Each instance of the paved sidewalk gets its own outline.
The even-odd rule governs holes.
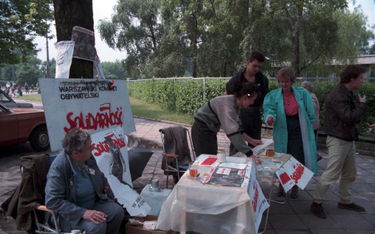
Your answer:
[[[358,204],[363,206],[368,210],[364,213],[361,213],[338,209],[337,206],[338,196],[337,192],[338,188],[338,184],[332,185],[326,196],[326,200],[323,205],[327,212],[328,216],[326,220],[322,220],[314,216],[310,211],[310,207],[318,178],[313,178],[303,192],[300,190],[298,199],[291,199],[288,194],[288,202],[282,205],[271,203],[269,219],[266,233],[271,234],[275,233],[282,234],[304,233],[325,234],[344,234],[348,233],[367,234],[375,234],[375,157],[367,156],[357,154],[357,160],[358,176],[356,181],[352,187],[353,200]],[[166,177],[161,169],[161,155],[162,149],[159,129],[180,124],[176,123],[139,118],[134,118],[136,129],[137,130],[129,135],[129,146],[133,147],[138,146],[151,148],[154,153],[146,167],[142,176],[133,183],[136,190],[140,192],[153,179],[159,179],[160,186],[164,188]],[[0,204],[10,195],[10,191],[17,186],[20,180],[18,161],[10,158],[0,158],[0,173],[1,177],[0,186]],[[0,234],[11,233],[26,233],[14,231],[14,221],[5,222],[0,213]],[[322,146],[318,146],[318,151],[324,158],[318,162],[319,174],[320,176],[327,164],[327,149]],[[261,175],[260,181],[265,197],[269,195],[271,177]],[[222,131],[218,135],[218,140],[219,148],[225,149],[228,155],[229,145],[229,140]],[[173,188],[173,181],[170,176],[169,188]],[[271,198],[276,199],[276,187]],[[190,130],[190,125],[182,125]],[[264,217],[261,226],[262,228],[265,219]],[[265,134],[264,137],[270,137]]]
[[[369,234],[375,234],[375,157],[361,155],[357,153],[357,164],[358,174],[357,179],[352,188],[353,200],[358,204],[363,206],[368,210],[364,213],[360,213],[346,210],[337,209],[338,195],[338,183],[332,185],[326,196],[326,200],[323,206],[327,212],[328,216],[326,220],[322,220],[314,216],[310,211],[310,207],[317,182],[319,178],[313,178],[307,186],[304,191],[299,191],[299,197],[296,199],[291,199],[289,193],[287,203],[283,205],[271,203],[269,218],[269,222],[267,226],[266,234],[271,234],[275,233],[282,234],[304,233],[323,234],[342,234],[346,233]],[[145,142],[158,142],[161,146],[161,139],[158,130],[165,127],[176,125],[176,123],[160,122],[139,118],[135,118],[136,130],[131,136],[140,139]],[[136,189],[141,189],[153,179],[159,179],[159,183],[164,189],[165,185],[165,176],[160,168],[161,164],[161,149],[154,149],[154,154],[147,166],[142,177],[135,181],[134,185]],[[319,154],[323,156],[322,160],[318,162],[319,174],[320,176],[327,165],[327,150],[324,146],[319,145],[318,150]],[[271,177],[262,175],[260,179],[261,186],[264,194],[268,198],[271,184]],[[228,156],[229,144],[229,140],[222,131],[218,135],[219,148],[225,149]],[[274,186],[272,199],[279,199],[276,195],[277,188]],[[261,227],[264,227],[265,216],[263,216]],[[261,138],[270,138],[265,133]],[[190,128],[191,126],[184,126]],[[171,185],[171,178],[169,182]]]

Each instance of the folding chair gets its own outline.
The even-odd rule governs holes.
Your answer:
[[[44,204],[45,194],[44,189],[46,184],[48,171],[54,156],[50,156],[47,154],[35,155],[21,157],[20,162],[20,167],[22,179],[15,192],[0,206],[6,211],[8,216],[12,216],[16,221],[17,229],[27,231],[31,231],[37,233],[55,233],[59,234],[62,233],[59,229],[58,221],[53,211],[46,208]],[[46,211],[52,218],[52,225],[48,225],[45,213]]]
[[[163,154],[162,152],[163,159],[162,164],[162,168],[167,176],[166,185],[166,189],[168,186],[168,179],[169,175],[176,175],[179,181],[181,173],[184,173],[188,168],[188,163],[194,161],[196,157],[191,138],[189,130],[179,126],[159,129],[163,146]],[[192,150],[190,150],[189,143],[190,145]]]

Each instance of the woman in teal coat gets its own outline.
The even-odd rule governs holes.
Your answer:
[[[311,96],[307,90],[301,87],[291,87],[296,80],[295,74],[292,68],[287,67],[279,70],[277,80],[281,88],[269,92],[265,97],[263,105],[265,122],[272,127],[273,124],[273,131],[274,147],[276,152],[287,153],[291,155],[317,175],[316,150],[315,136],[312,127],[316,119],[314,108]],[[298,186],[293,186],[291,197],[298,198]],[[279,185],[278,197],[283,195],[283,189]]]

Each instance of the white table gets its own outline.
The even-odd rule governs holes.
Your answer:
[[[171,193],[163,205],[158,219],[157,228],[164,230],[171,230],[183,232],[190,231],[206,234],[214,233],[215,234],[234,233],[238,234],[245,233],[257,233],[254,224],[256,221],[252,202],[248,192],[248,186],[242,187],[222,186],[218,186],[207,184],[203,184],[197,180],[189,179],[186,172],[175,186]],[[203,174],[202,165],[199,169],[199,173]],[[252,174],[255,174],[255,167],[252,167]],[[260,188],[259,193],[263,194]]]

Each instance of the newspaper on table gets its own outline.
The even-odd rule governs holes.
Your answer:
[[[202,166],[211,166],[215,167],[216,166],[220,164],[217,162],[217,158],[218,159],[216,155],[202,154],[201,154],[194,163],[195,165]]]
[[[238,161],[234,158],[232,160],[227,157],[230,161],[222,163],[217,166],[212,166],[207,174],[203,179],[203,183],[215,185],[242,187],[247,186],[249,183],[250,175],[252,167],[252,163],[248,160],[241,160],[241,163],[231,162],[232,161]],[[206,161],[207,160],[202,160],[202,162]]]
[[[204,180],[203,183],[215,185],[232,186],[238,187],[242,187],[243,181],[244,183],[245,174],[246,170],[242,169],[236,169],[217,167],[215,168],[211,168]]]

